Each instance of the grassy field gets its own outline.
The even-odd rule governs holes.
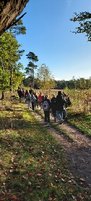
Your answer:
[[[79,90],[72,91],[74,90],[69,90],[68,93],[72,103],[71,107],[68,108],[68,122],[74,126],[82,132],[88,136],[91,137],[91,89],[87,90],[83,90],[77,91]]]
[[[1,188],[0,191],[0,201],[90,201],[91,199],[90,195],[90,191],[84,183],[84,185],[80,182],[80,178],[75,178],[71,173],[68,168],[68,163],[63,150],[60,144],[56,141],[54,139],[48,132],[46,128],[44,128],[35,120],[34,113],[27,110],[24,104],[20,104],[16,102],[16,104],[11,105],[10,110],[7,106],[0,114],[0,158],[0,168],[1,166],[0,175],[1,180],[0,183]]]
[[[74,114],[70,113],[72,114],[69,113],[68,118],[68,122],[72,125],[74,126],[84,134],[89,137],[91,138],[91,114]]]

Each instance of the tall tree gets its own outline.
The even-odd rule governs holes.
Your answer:
[[[25,67],[26,73],[27,74],[28,74],[31,79],[31,84],[33,88],[34,86],[34,80],[35,74],[34,76],[35,70],[37,67],[37,65],[35,65],[35,62],[38,62],[38,56],[34,55],[36,54],[32,52],[30,52],[26,55],[29,60],[29,62],[26,68]]]
[[[0,76],[1,84],[0,88],[2,89],[2,98],[5,98],[3,97],[4,91],[7,87],[8,88],[12,90],[13,81],[13,77],[15,74],[15,73],[20,71],[20,65],[17,64],[19,63],[17,63],[20,58],[22,54],[22,51],[19,50],[20,46],[17,41],[15,37],[11,34],[9,33],[5,33],[1,36],[0,37],[0,44],[1,42],[0,51]]]
[[[78,21],[79,22],[79,26],[75,29],[77,30],[73,32],[76,33],[85,33],[88,39],[88,41],[91,41],[91,13],[84,11],[86,12],[80,12],[79,14],[75,13],[75,15],[71,20],[71,21],[76,22]]]
[[[21,70],[23,69],[23,65],[21,63],[17,63],[19,64],[16,64],[15,68],[13,70],[13,76],[12,83],[13,89],[17,89],[19,85],[21,85],[23,82],[24,78],[24,74]]]
[[[38,70],[37,75],[37,77],[39,81],[40,88],[45,89],[50,89],[55,87],[55,82],[51,73],[50,72],[48,67],[44,64],[42,64]]]
[[[17,19],[16,19],[20,14],[28,2],[30,0],[0,0],[0,36],[3,33],[9,28],[13,25],[20,19],[24,16],[24,14]]]

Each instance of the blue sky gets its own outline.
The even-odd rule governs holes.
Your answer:
[[[23,11],[23,14],[26,10],[27,14],[23,17],[23,22],[27,29],[26,35],[21,35],[17,37],[18,40],[22,47],[25,51],[24,55],[22,57],[21,61],[26,68],[28,61],[25,55],[30,51],[34,52],[38,56],[39,60],[37,64],[39,68],[42,64],[46,64],[51,72],[55,79],[60,80],[70,80],[74,76],[76,79],[81,77],[88,78],[91,76],[91,42],[88,42],[85,34],[73,34],[72,32],[78,24],[70,21],[70,17],[74,16],[74,11],[78,13],[83,11],[87,11],[91,12],[91,0],[30,0],[26,7]]]

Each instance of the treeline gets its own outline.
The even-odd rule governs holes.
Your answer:
[[[91,88],[91,78],[87,79],[83,78],[78,78],[80,79],[72,79],[68,81],[62,80],[60,80],[56,81],[58,80],[53,80],[53,84],[52,87],[48,87],[48,88],[61,89],[69,88],[70,89],[87,89]],[[38,81],[41,81],[37,78],[35,78],[34,81],[34,88],[39,89],[41,88],[40,82]],[[29,86],[30,81],[31,83],[31,78],[29,77],[25,79],[24,79],[23,83],[25,86]],[[48,82],[48,80],[46,80],[45,85],[49,85]]]
[[[54,88],[58,89],[62,88],[63,89],[67,87],[67,88],[72,89],[87,89],[91,88],[91,77],[88,79],[82,78],[76,79],[72,79],[68,81],[63,80],[59,81],[55,81],[56,83],[56,87]]]

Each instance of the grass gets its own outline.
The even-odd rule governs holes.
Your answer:
[[[1,178],[0,187],[1,185],[0,197],[0,201],[34,201],[74,201],[72,200],[91,201],[90,191],[85,184],[80,184],[80,178],[77,180],[70,172],[68,168],[67,158],[66,160],[65,154],[60,144],[48,133],[47,128],[43,128],[36,120],[33,112],[30,113],[23,104],[12,104],[12,110],[3,110],[0,115],[0,152]]]
[[[82,133],[91,138],[91,114],[87,114],[79,113],[81,114],[77,113],[79,114],[72,113],[69,113],[68,118],[68,122],[72,125],[74,126],[82,132]]]
[[[68,108],[68,122],[72,125],[76,127],[78,129],[84,134],[90,137],[91,137],[91,89],[87,89],[89,90],[69,90],[68,92],[69,96],[71,99],[72,104],[70,108]]]

